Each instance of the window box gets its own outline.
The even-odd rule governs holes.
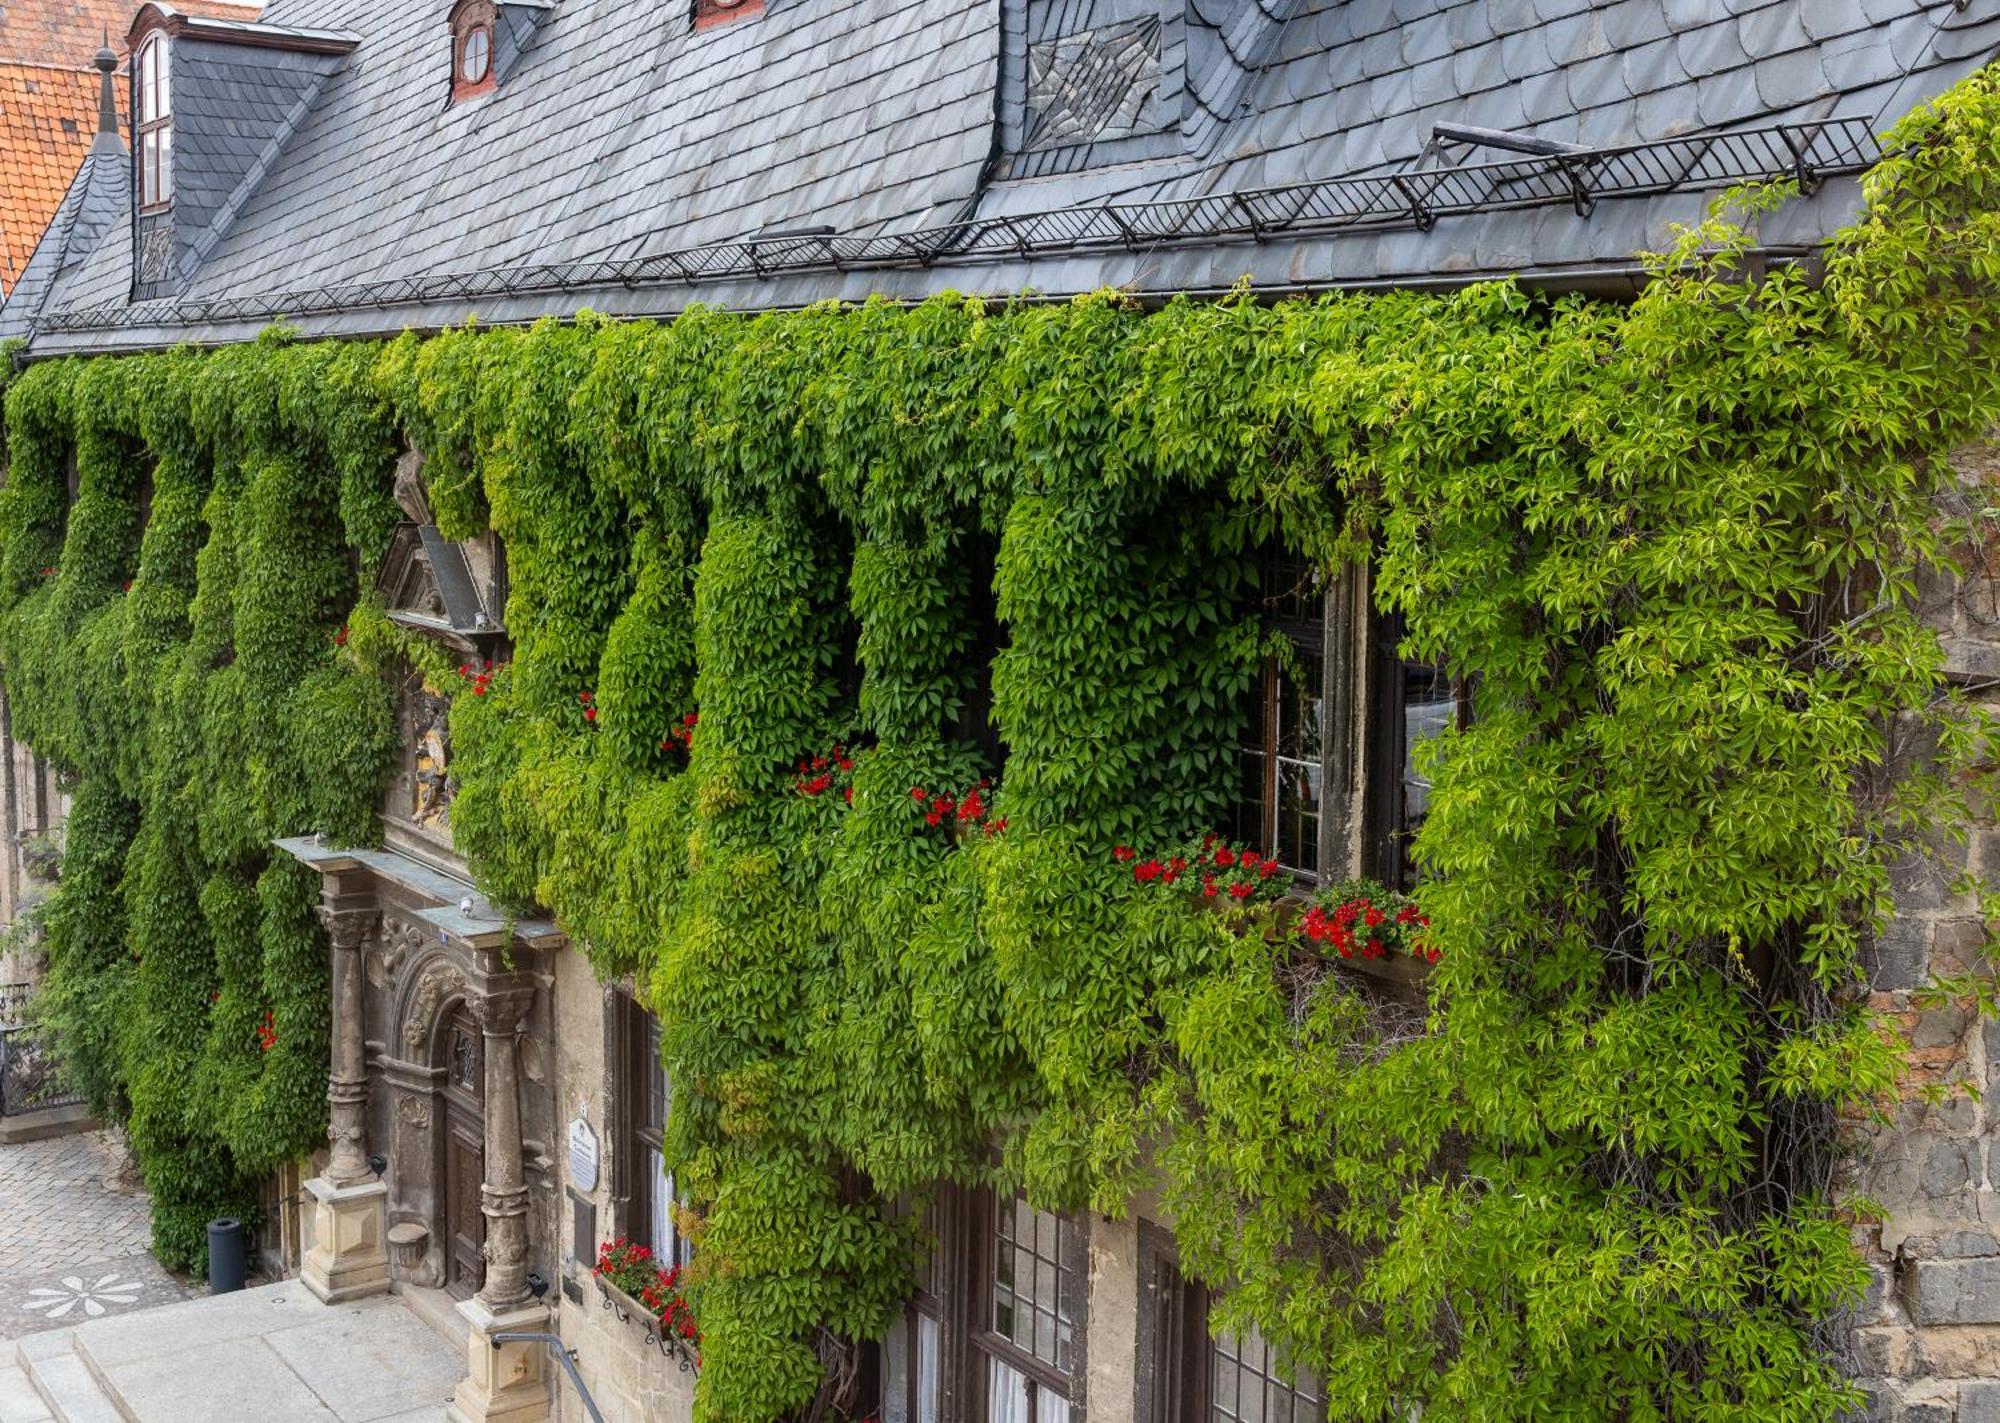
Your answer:
[[[595,1279],[602,1296],[602,1307],[616,1316],[620,1323],[643,1333],[645,1346],[657,1349],[663,1357],[675,1362],[683,1373],[693,1373],[699,1369],[699,1357],[694,1348],[678,1335],[669,1334],[660,1327],[660,1319],[641,1302],[601,1276]]]

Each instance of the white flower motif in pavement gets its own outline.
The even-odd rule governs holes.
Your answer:
[[[97,1317],[107,1313],[107,1307],[125,1307],[136,1303],[142,1286],[139,1282],[121,1279],[118,1274],[106,1274],[89,1285],[79,1276],[64,1276],[58,1287],[41,1287],[31,1290],[23,1308],[44,1314],[51,1319],[63,1318],[80,1308],[87,1317]]]

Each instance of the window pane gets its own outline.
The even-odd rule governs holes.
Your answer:
[[[172,130],[170,124],[158,130],[159,157],[157,189],[154,196],[154,201],[164,201],[172,195]]]
[[[1070,1369],[1079,1289],[1065,1263],[1071,1225],[1058,1216],[1032,1208],[1025,1200],[1018,1198],[996,1211],[992,1330],[1034,1357],[1065,1372]]]
[[[1281,759],[1277,764],[1278,790],[1277,841],[1276,856],[1286,868],[1305,873],[1316,873],[1318,869],[1318,832],[1322,782],[1322,767],[1318,761],[1304,762]]]
[[[1024,1376],[1005,1363],[995,1360],[990,1362],[987,1423],[1036,1423],[1030,1411],[1027,1382]]]
[[[139,106],[138,123],[146,123],[158,115],[157,74],[158,42],[149,41],[142,49],[140,59]]]
[[[938,1423],[941,1413],[941,1322],[927,1315],[919,1314],[917,1318],[917,1350],[915,1423]]]
[[[1279,676],[1278,739],[1277,755],[1316,760],[1321,756],[1324,703],[1323,698],[1323,658],[1302,653],[1297,660],[1296,678],[1290,670],[1281,670]]]
[[[1213,1378],[1209,1413],[1210,1423],[1321,1423],[1325,1416],[1317,1382],[1308,1374],[1295,1381],[1279,1365],[1262,1337],[1254,1329],[1241,1338],[1221,1338],[1214,1340],[1211,1357]]]
[[[674,1239],[671,1206],[673,1195],[673,1183],[665,1168],[663,1156],[659,1150],[648,1147],[642,1151],[642,1168],[647,1173],[649,1214],[647,1244],[664,1263],[672,1264]]]
[[[151,47],[157,74],[157,108],[152,115],[157,118],[168,116],[172,113],[170,87],[171,68],[165,40],[156,40]]]
[[[1403,755],[1400,792],[1399,855],[1405,884],[1414,879],[1414,866],[1409,857],[1410,842],[1427,814],[1430,780],[1418,770],[1418,748],[1423,743],[1451,729],[1456,724],[1457,704],[1451,681],[1441,668],[1406,663],[1403,670],[1402,727]]]

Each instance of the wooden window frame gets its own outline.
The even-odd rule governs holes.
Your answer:
[[[1208,1423],[1214,1415],[1219,1341],[1212,1336],[1208,1323],[1213,1294],[1204,1285],[1180,1275],[1178,1253],[1169,1231],[1153,1222],[1140,1221],[1139,1277],[1140,1285],[1135,1398],[1137,1423]],[[1298,1398],[1310,1398],[1292,1385],[1284,1384]]]
[[[645,1167],[647,1150],[663,1151],[667,1113],[671,1111],[671,1085],[662,1069],[660,1076],[664,1100],[654,1103],[651,1091],[654,1061],[652,1016],[627,989],[614,989],[616,1018],[614,1102],[617,1217],[618,1233],[628,1241],[648,1247],[663,1267],[685,1265],[692,1256],[687,1242],[672,1221],[672,1202],[668,1212],[668,1240],[653,1239],[653,1193],[670,1185],[671,1178],[655,1182]]]
[[[1081,1384],[1085,1376],[1089,1310],[1088,1223],[1084,1217],[1048,1211],[1058,1221],[1057,1265],[1076,1282],[1076,1314],[1072,1321],[1071,1366],[1066,1372],[1023,1349],[992,1328],[992,1312],[999,1260],[998,1230],[1002,1208],[1011,1208],[1019,1195],[1003,1198],[988,1188],[975,1194],[971,1202],[971,1248],[966,1257],[969,1294],[963,1345],[967,1387],[961,1416],[969,1423],[989,1423],[990,1367],[998,1361],[1026,1377],[1033,1389],[1056,1393],[1067,1406],[1071,1423],[1081,1423],[1085,1411]]]
[[[131,109],[134,119],[133,155],[138,212],[151,213],[167,210],[172,204],[172,113],[171,68],[167,34],[156,28],[143,37],[133,52]],[[150,90],[147,72],[151,68]]]
[[[989,1423],[990,1365],[996,1359],[1065,1400],[1071,1423],[1086,1423],[1087,1338],[1089,1321],[1088,1218],[1052,1211],[1064,1229],[1057,1248],[1064,1253],[1075,1288],[1070,1367],[1066,1374],[1014,1345],[991,1328],[1001,1206],[1011,1207],[1017,1196],[947,1185],[939,1189],[932,1207],[936,1242],[928,1287],[920,1285],[911,1305],[940,1323],[938,1418],[944,1423]],[[895,1327],[909,1330],[908,1417],[916,1415],[916,1331],[908,1309]],[[886,1387],[886,1368],[876,1373]]]

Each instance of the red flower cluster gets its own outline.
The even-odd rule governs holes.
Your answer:
[[[853,795],[851,779],[855,766],[842,745],[835,744],[829,753],[802,760],[797,765],[798,777],[795,781],[795,790],[802,796],[815,799],[838,787],[844,803],[851,804]]]
[[[40,575],[45,578],[56,576],[57,570],[52,567],[43,567],[40,571]]]
[[[458,674],[462,681],[470,683],[472,693],[476,696],[485,696],[497,671],[494,662],[487,661],[482,663],[464,663],[459,666]]]
[[[1340,957],[1379,960],[1400,954],[1431,963],[1437,962],[1442,954],[1423,934],[1431,922],[1409,898],[1369,880],[1350,881],[1319,898],[1302,917],[1299,926],[1309,941],[1331,945]]]
[[[597,719],[598,711],[594,704],[594,693],[590,691],[583,691],[578,694],[578,699],[583,711],[584,720],[589,724],[594,725]]]
[[[261,1051],[267,1053],[275,1047],[277,1039],[273,1011],[267,1010],[261,1022],[255,1029]]]
[[[691,754],[693,735],[699,721],[698,713],[688,712],[681,719],[679,724],[669,727],[666,736],[660,741],[660,750],[664,752],[677,745],[685,752]]]
[[[349,641],[350,633],[348,626],[343,624],[337,632],[334,638],[334,643],[336,647],[344,648]],[[129,592],[131,586],[128,582],[127,591]]]
[[[660,1269],[648,1247],[620,1239],[603,1244],[593,1273],[641,1303],[659,1322],[661,1335],[681,1339],[692,1345],[699,1343],[699,1331],[693,1314],[680,1291],[681,1267]]]
[[[1266,901],[1280,898],[1290,889],[1290,877],[1282,875],[1279,863],[1250,849],[1231,846],[1213,834],[1206,834],[1198,842],[1181,847],[1176,853],[1139,860],[1135,848],[1122,844],[1113,849],[1113,859],[1121,864],[1133,863],[1133,878],[1137,883],[1175,885],[1183,876],[1198,877],[1202,899],[1246,904],[1254,900]]]
[[[991,778],[982,778],[976,785],[958,797],[943,791],[933,793],[921,786],[912,787],[912,803],[922,810],[926,827],[933,828],[954,822],[961,833],[976,830],[988,836],[1005,831],[1008,822],[1004,817],[992,818],[987,797],[992,788]]]

